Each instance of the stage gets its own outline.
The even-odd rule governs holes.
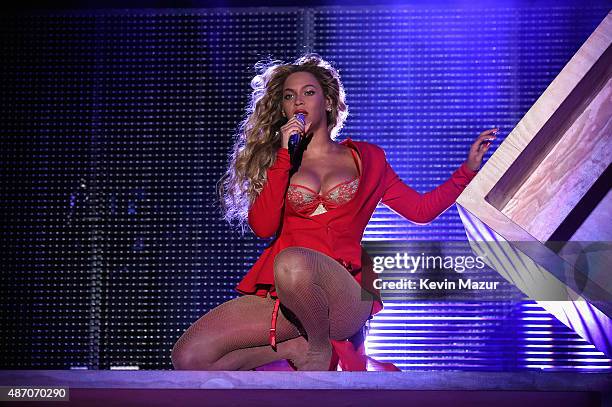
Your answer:
[[[203,405],[208,406],[259,406],[280,405],[303,406],[438,406],[442,405],[511,407],[543,406],[612,406],[612,375],[598,373],[550,372],[443,372],[425,371],[395,372],[250,372],[158,371],[71,371],[49,370],[13,370],[0,373],[0,386],[44,387],[59,386],[69,388],[70,403],[45,401],[45,406],[68,405],[105,406],[111,405],[132,406],[164,406],[168,405],[187,406]],[[19,402],[19,406],[39,404],[41,402]]]

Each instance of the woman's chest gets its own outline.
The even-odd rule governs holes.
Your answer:
[[[360,175],[360,167],[358,158],[348,151],[346,151],[349,155],[345,154],[325,157],[316,159],[304,160],[300,166],[299,170],[290,178],[290,185],[303,187],[321,196],[325,196],[344,183],[356,180]]]

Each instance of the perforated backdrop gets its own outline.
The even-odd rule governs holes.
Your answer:
[[[446,180],[466,157],[470,143],[481,131],[498,125],[502,132],[491,151],[501,142],[608,12],[606,8],[569,6],[540,8],[450,9],[420,7],[292,8],[90,11],[28,13],[0,16],[2,31],[2,214],[5,228],[2,234],[2,350],[0,361],[3,369],[42,369],[136,367],[143,369],[171,369],[170,348],[188,326],[211,308],[237,295],[234,288],[267,243],[250,234],[242,238],[220,219],[214,188],[226,164],[234,130],[244,113],[254,63],[267,56],[289,61],[305,50],[316,51],[339,67],[347,92],[350,116],[341,136],[379,144],[402,179],[422,193]],[[373,323],[367,346],[378,359],[391,361],[403,369],[483,369],[502,370],[546,368],[609,369],[611,361],[532,302],[509,308],[501,303],[464,304],[456,303],[389,304]],[[365,239],[464,240],[465,234],[454,206],[430,225],[417,227],[380,205],[366,230]]]

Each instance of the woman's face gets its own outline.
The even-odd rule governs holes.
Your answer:
[[[310,130],[315,130],[321,126],[326,127],[327,123],[326,109],[332,105],[330,99],[325,97],[320,84],[314,75],[308,72],[295,72],[288,76],[283,87],[283,95],[282,106],[287,118],[291,118],[295,113],[300,112],[304,113],[306,123],[312,123]]]

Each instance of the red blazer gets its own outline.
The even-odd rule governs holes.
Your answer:
[[[275,237],[235,289],[242,294],[253,294],[266,297],[268,292],[275,298],[273,263],[275,256],[286,247],[301,246],[316,250],[344,263],[357,281],[361,282],[361,259],[362,253],[361,240],[365,229],[377,205],[381,202],[410,221],[419,224],[429,223],[450,207],[477,173],[469,168],[465,162],[457,169],[447,181],[428,193],[420,194],[402,181],[388,163],[383,149],[372,143],[352,140],[348,138],[340,143],[356,150],[361,160],[360,179],[357,192],[352,200],[338,207],[312,217],[298,213],[289,205],[285,205],[285,197],[289,182],[290,160],[288,149],[280,148],[277,153],[276,161],[267,171],[267,180],[263,189],[249,209],[248,222],[254,233],[261,238]],[[372,316],[382,309],[382,302],[378,300],[372,309]]]

